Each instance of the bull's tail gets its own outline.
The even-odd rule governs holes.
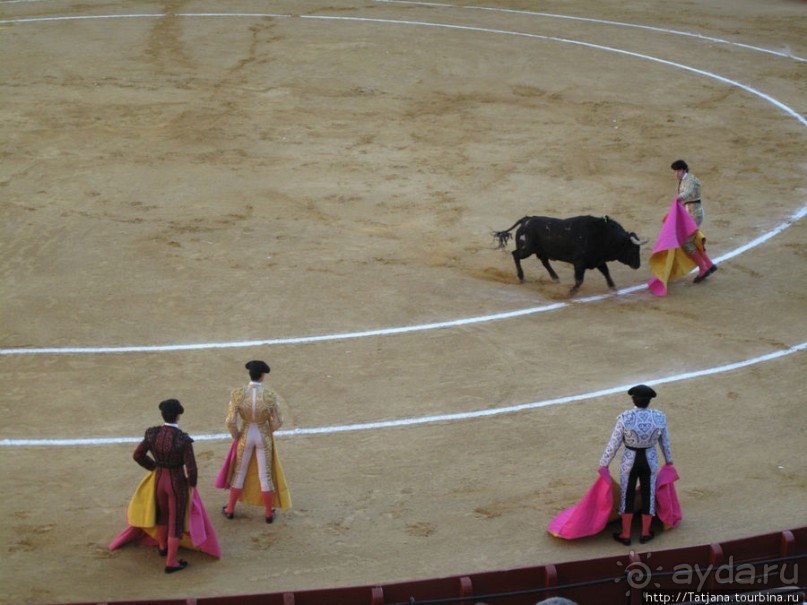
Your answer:
[[[531,217],[525,216],[519,220],[508,229],[503,231],[496,231],[492,232],[492,236],[497,242],[497,248],[502,249],[506,247],[509,241],[512,237],[511,231],[517,227]]]

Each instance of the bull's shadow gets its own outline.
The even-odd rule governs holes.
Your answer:
[[[536,216],[525,216],[506,230],[492,232],[499,249],[504,249],[513,236],[511,232],[515,229],[515,249],[512,253],[519,281],[523,283],[524,277],[521,261],[534,254],[541,262],[554,282],[558,282],[559,278],[548,261],[553,260],[570,263],[574,266],[575,285],[570,289],[570,295],[576,294],[584,280],[585,270],[597,268],[604,276],[609,288],[616,289],[606,262],[618,261],[634,269],[641,267],[640,248],[646,241],[640,241],[635,233],[626,231],[618,222],[609,217],[580,216],[564,219]]]

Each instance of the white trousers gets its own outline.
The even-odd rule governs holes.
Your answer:
[[[252,455],[257,455],[258,474],[261,486],[261,491],[272,491],[269,483],[266,462],[266,454],[263,439],[260,431],[256,424],[249,424],[247,430],[245,443],[240,466],[233,487],[242,490]]]

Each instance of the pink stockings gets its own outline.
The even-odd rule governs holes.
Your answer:
[[[714,265],[714,264],[706,253],[705,250],[701,252],[701,251],[696,249],[695,251],[689,254],[690,258],[698,265],[699,269],[699,275],[702,276],[706,274]]]
[[[161,555],[167,555],[165,567],[168,574],[172,572],[168,570],[178,571],[186,565],[186,563],[178,559],[178,552],[180,541],[180,537],[170,537],[168,534],[168,525],[157,525],[156,528],[158,546]]]
[[[272,522],[274,514],[273,504],[274,500],[274,491],[262,491],[261,493],[265,508],[265,517],[268,523]],[[228,515],[233,514],[238,500],[243,490],[236,488],[231,488],[230,491],[229,502],[223,511]]]
[[[621,515],[622,527],[622,531],[619,536],[624,539],[630,539],[631,533],[631,526],[633,517],[633,513],[624,513]]]
[[[161,555],[167,551],[167,541],[168,529],[167,525],[157,525],[156,528],[158,545]]]
[[[230,488],[229,502],[225,510],[226,514],[230,514],[234,513],[235,508],[237,501],[241,494],[243,490],[236,488]]]
[[[633,513],[624,513],[621,515],[622,527],[622,531],[619,535],[620,538],[626,539],[630,539],[631,533],[631,528],[633,517]],[[651,532],[650,530],[653,517],[652,515],[642,514],[642,529],[641,536],[645,537],[650,536]]]
[[[179,548],[180,538],[174,537],[167,537],[167,551],[166,568],[174,568],[182,566],[177,557]]]
[[[267,523],[271,523],[274,518],[273,502],[274,496],[274,491],[262,491],[262,497],[264,502],[265,510],[265,517]]]

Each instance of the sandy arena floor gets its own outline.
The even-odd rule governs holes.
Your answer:
[[[807,383],[805,373],[807,146],[807,3],[794,0],[697,0],[672,4],[655,0],[493,0],[472,5],[342,0],[104,2],[0,1],[0,371],[1,603],[38,603],[251,593],[392,581],[612,555],[623,550],[607,534],[569,544],[546,534],[546,523],[590,486],[616,415],[630,403],[622,391],[633,383],[661,381],[657,406],[668,414],[684,516],[681,527],[636,550],[665,549],[807,525]],[[254,357],[270,362],[272,383],[288,400],[286,431],[279,440],[295,508],[267,527],[258,508],[241,507],[237,521],[212,517],[225,555],[220,561],[188,552],[189,570],[167,577],[152,549],[129,547],[110,554],[106,545],[123,529],[126,503],[144,471],[132,461],[133,439],[158,422],[157,402],[175,396],[186,405],[182,427],[196,437],[202,497],[213,514],[226,500],[211,484],[228,448],[223,425],[229,389],[245,381],[244,363]],[[620,292],[610,294],[601,275],[590,272],[579,296],[569,299],[572,268],[556,262],[561,284],[553,284],[535,258],[525,263],[527,282],[518,285],[510,254],[495,250],[490,234],[525,215],[609,215],[653,242],[676,186],[669,163],[683,156],[703,183],[707,217],[703,227],[721,271],[700,286],[679,280],[663,300],[646,291],[648,247],[639,271],[611,264]],[[413,425],[315,433],[308,429],[421,418]],[[581,399],[482,417],[480,412],[577,396]],[[84,438],[113,440],[92,446],[68,443]]]

